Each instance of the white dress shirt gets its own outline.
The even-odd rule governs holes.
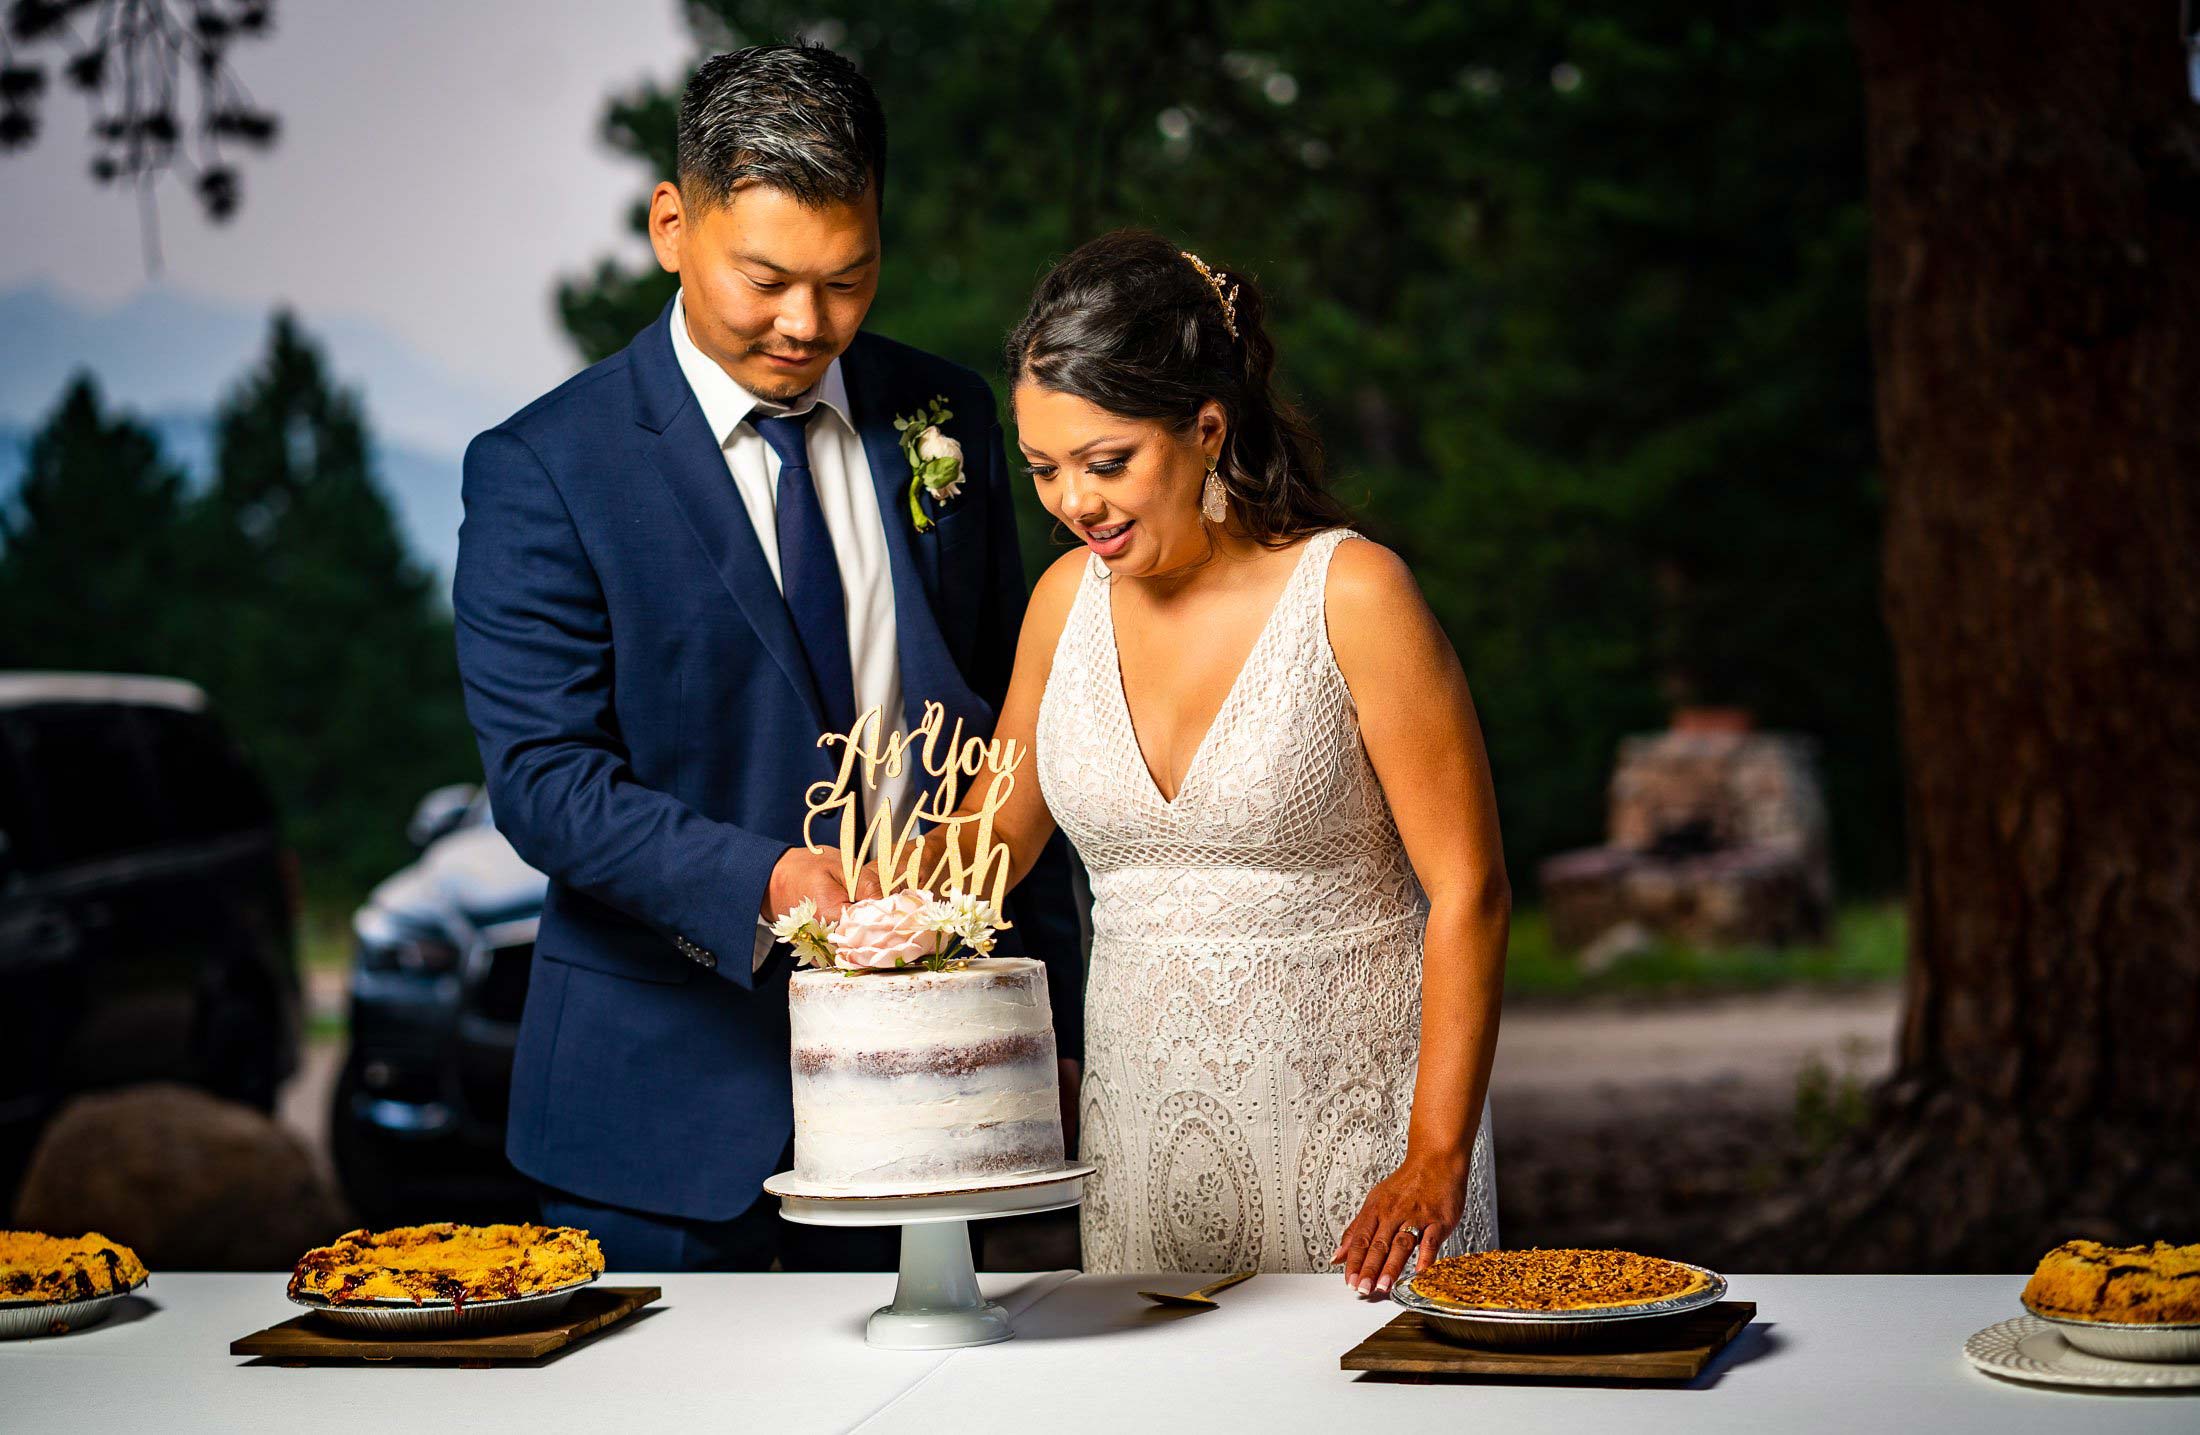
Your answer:
[[[882,737],[904,731],[894,600],[884,522],[866,453],[854,425],[840,360],[836,357],[811,391],[783,405],[752,395],[695,344],[685,322],[684,293],[675,299],[670,318],[671,338],[678,363],[719,446],[775,582],[782,583],[776,519],[779,460],[749,420],[752,413],[791,415],[821,406],[826,412],[811,420],[805,435],[812,476],[835,552],[843,590],[856,711],[880,708]],[[914,775],[906,771],[898,778],[883,778],[865,809],[874,812],[878,801],[891,802],[897,828],[906,819]],[[760,919],[754,962],[760,966],[772,940]],[[817,837],[828,844],[838,835],[821,824]]]

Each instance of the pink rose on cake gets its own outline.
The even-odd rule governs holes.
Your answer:
[[[891,895],[849,903],[831,929],[833,963],[846,970],[886,970],[920,965],[925,958],[939,956],[945,937],[930,914],[934,899],[921,889],[905,889]]]
[[[815,902],[806,899],[771,925],[773,936],[792,945],[802,965],[837,969],[847,974],[920,968],[939,972],[992,953],[996,933],[1010,925],[991,903],[967,894],[951,892],[944,901],[923,888],[907,888],[888,896],[849,903],[831,926],[819,921]]]

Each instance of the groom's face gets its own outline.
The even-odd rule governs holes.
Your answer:
[[[855,335],[876,293],[880,246],[875,189],[853,204],[809,205],[782,190],[754,183],[739,187],[725,204],[685,205],[677,186],[664,182],[653,196],[649,231],[661,265],[680,276],[690,334],[701,349],[749,392],[773,400],[789,400],[811,388]]]

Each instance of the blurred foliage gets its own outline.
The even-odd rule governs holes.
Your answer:
[[[171,602],[184,589],[190,566],[182,529],[188,504],[183,475],[162,456],[152,435],[127,419],[106,414],[94,381],[80,375],[28,447],[25,470],[11,504],[0,508],[0,629],[0,667],[84,667],[84,655],[99,654],[98,666],[126,672],[159,672],[188,624]]]
[[[855,57],[880,91],[890,123],[885,276],[869,326],[998,376],[998,346],[1046,264],[1106,227],[1147,224],[1266,287],[1287,381],[1321,422],[1338,487],[1375,535],[1407,556],[1463,658],[1489,739],[1515,884],[1529,893],[1533,859],[1601,836],[1604,786],[1621,735],[1659,726],[1677,703],[1735,704],[1821,739],[1839,868],[1850,887],[1882,891],[1900,876],[1899,787],[1890,666],[1878,610],[1877,515],[1864,296],[1865,233],[1859,87],[1840,9],[1792,0],[1753,6],[1504,0],[1470,6],[1149,0],[842,0],[831,19],[778,0],[708,0],[688,7],[701,50],[807,35]],[[565,325],[590,359],[622,348],[671,296],[673,280],[644,263],[607,262],[559,287]],[[615,98],[603,133],[656,178],[670,173],[677,87]],[[1026,560],[1036,574],[1058,545],[1026,492]]]
[[[1864,1125],[1869,1117],[1871,1083],[1858,1073],[1864,1062],[1860,1039],[1851,1036],[1844,1045],[1842,1070],[1836,1073],[1816,1052],[1807,1057],[1797,1075],[1795,1107],[1795,1131],[1805,1153],[1814,1160],[1825,1155],[1844,1138]]]
[[[1576,956],[1556,948],[1541,910],[1531,908],[1515,913],[1507,959],[1505,988],[1508,998],[1571,997],[1607,994],[1681,996],[1771,989],[1787,986],[1842,987],[1866,986],[1898,980],[1906,967],[1905,920],[1901,907],[1890,901],[1846,905],[1838,914],[1831,938],[1822,945],[1783,950],[1763,947],[1703,948],[1665,938],[1598,971],[1585,968]]]
[[[411,856],[404,825],[421,793],[479,771],[459,692],[450,628],[428,572],[408,557],[386,500],[373,479],[370,444],[355,396],[332,385],[319,353],[287,315],[276,315],[263,359],[226,397],[218,413],[216,477],[204,493],[191,494],[142,427],[103,412],[90,380],[78,379],[32,443],[24,482],[0,523],[1,666],[147,673],[183,677],[202,684],[270,787],[310,889],[346,903]]]

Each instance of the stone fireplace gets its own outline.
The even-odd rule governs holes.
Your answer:
[[[1801,735],[1751,731],[1746,715],[1727,710],[1678,714],[1671,730],[1623,738],[1609,788],[1607,844],[1551,857],[1540,865],[1539,877],[1553,938],[1562,947],[1580,950],[1627,930],[1665,936],[1704,946],[1791,945],[1824,940],[1830,925],[1834,899],[1825,810],[1812,740]]]

